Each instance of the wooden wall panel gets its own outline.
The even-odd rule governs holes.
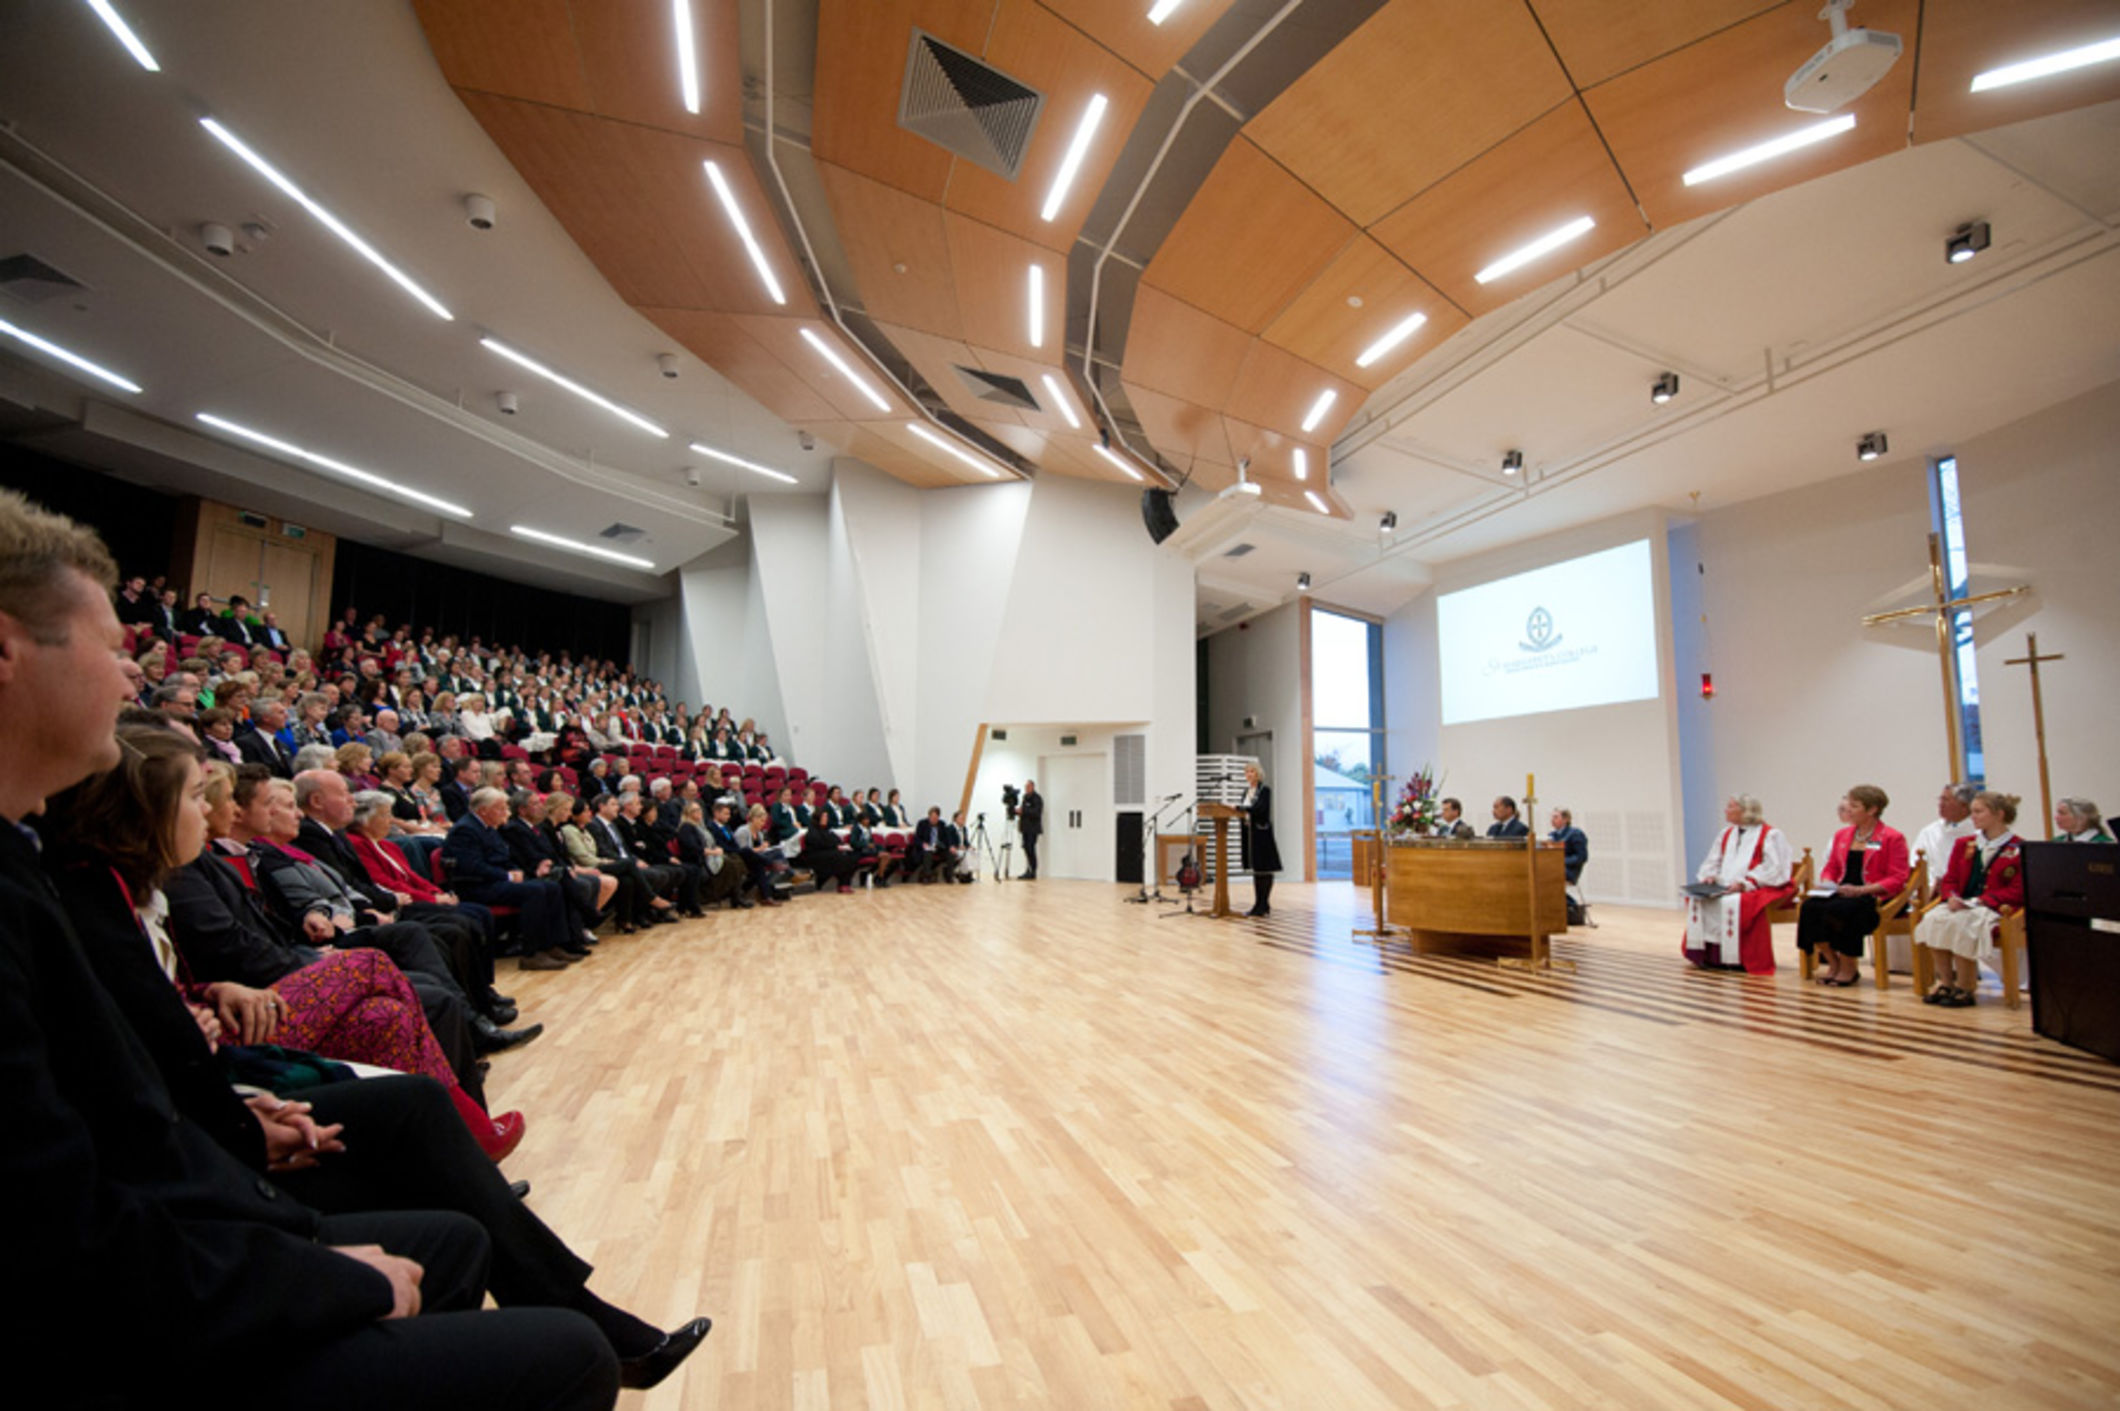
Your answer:
[[[1000,0],[984,57],[989,64],[1046,94],[1046,100],[1016,181],[1011,181],[968,162],[956,161],[948,177],[947,207],[1062,253],[1071,245],[1154,87],[1129,65],[1033,0]],[[1042,220],[1039,212],[1083,111],[1095,93],[1103,93],[1110,103],[1065,204],[1051,223]]]
[[[1149,387],[1210,408],[1221,408],[1242,367],[1251,341],[1238,329],[1149,286],[1139,288],[1128,332],[1123,371],[1129,386]]]
[[[1460,0],[1393,0],[1252,120],[1246,131],[1261,147],[1364,227],[1570,96],[1571,85],[1529,10],[1520,4],[1467,4]]]
[[[1915,65],[1903,58],[1872,91],[1846,110],[1858,119],[1853,131],[1749,169],[1690,188],[1681,182],[1685,170],[1824,119],[1784,107],[1781,86],[1797,64],[1823,42],[1822,27],[1807,8],[1792,3],[1588,91],[1584,99],[1650,221],[1660,229],[1902,149],[1905,145]],[[1917,0],[1864,0],[1860,17],[1866,25],[1912,37],[1919,17]]]
[[[977,55],[983,49],[994,10],[994,0],[821,0],[817,14],[817,53],[811,149],[815,156],[930,200],[942,200],[955,159],[941,147],[897,125],[903,76],[914,24],[955,47]]]
[[[585,0],[572,6],[572,32],[595,111],[602,115],[740,146],[743,140],[739,6],[710,0],[698,0],[692,8],[702,90],[702,112],[696,116],[684,109],[671,6],[667,0]]]
[[[1612,0],[1528,0],[1573,82],[1581,88],[1594,85],[1780,5],[1808,5],[1814,16],[1819,6],[1810,0],[1687,0],[1681,4],[1614,4]],[[1824,22],[1818,22],[1821,45],[1827,32]],[[1866,23],[1859,12],[1853,22]],[[1791,59],[1791,71],[1800,59]]]
[[[1643,237],[1647,232],[1634,202],[1580,103],[1572,100],[1443,181],[1378,224],[1372,233],[1452,300],[1475,317]],[[1490,284],[1480,286],[1474,275],[1494,260],[1583,214],[1593,217],[1597,227],[1574,242]]]
[[[944,338],[960,338],[963,333],[956,279],[941,206],[828,163],[817,164],[857,283],[861,306],[876,320],[909,326]]]
[[[1128,62],[1152,81],[1158,81],[1227,12],[1233,0],[1188,0],[1159,26],[1149,23],[1147,0],[1040,0],[1045,8],[1054,12]]]
[[[591,108],[591,90],[574,45],[569,0],[413,0],[413,6],[443,75],[452,87],[508,96],[579,110]]]
[[[1914,141],[1926,142],[2018,122],[2082,106],[2120,99],[2120,63],[2110,62],[2069,73],[1979,94],[1970,93],[1970,82],[1977,73],[2095,42],[2120,37],[2120,6],[2109,0],[2017,0],[2005,5],[1989,0],[1926,0],[1922,12],[1922,41],[1917,78],[1920,103],[1914,115]]]
[[[1468,323],[1466,315],[1373,238],[1361,234],[1264,330],[1266,340],[1371,391]],[[1366,369],[1357,367],[1355,360],[1384,334],[1414,312],[1425,313],[1428,321],[1385,357]],[[1360,307],[1349,306],[1350,297],[1361,300]]]
[[[1355,225],[1250,142],[1241,136],[1226,149],[1145,271],[1143,280],[1251,333],[1262,331],[1357,236]]]

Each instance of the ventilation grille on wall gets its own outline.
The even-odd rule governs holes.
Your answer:
[[[917,28],[913,29],[899,111],[899,125],[984,168],[1012,180],[1017,176],[1043,102],[1044,95]]]
[[[1131,734],[1119,734],[1114,737],[1113,762],[1114,804],[1120,808],[1144,807],[1148,799],[1145,772],[1145,734]]]
[[[52,298],[79,292],[87,287],[65,273],[27,253],[0,258],[0,290],[26,303],[37,303]]]
[[[1042,411],[1026,384],[1019,378],[953,364],[955,370],[972,393],[979,399],[1020,410]]]
[[[1241,542],[1226,550],[1222,556],[1230,558],[1240,558],[1253,552],[1256,546],[1249,542]]]

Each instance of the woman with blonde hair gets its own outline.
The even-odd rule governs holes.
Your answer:
[[[1999,952],[1995,942],[2002,909],[2024,905],[2024,885],[2021,849],[2014,829],[2020,798],[1990,790],[1977,794],[1970,807],[1976,832],[1958,840],[1937,891],[1940,902],[1920,918],[1913,940],[1917,948],[1927,948],[1933,961],[1948,961],[1938,968],[1938,981],[1924,1002],[1951,1007],[1970,1007],[1976,1003],[1980,964],[1994,961]]]

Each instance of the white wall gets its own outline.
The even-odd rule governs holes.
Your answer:
[[[1863,628],[1862,614],[1927,600],[1928,456],[1957,454],[1975,582],[2029,582],[2036,593],[1979,616],[1976,631],[1990,782],[2024,797],[2029,826],[2036,829],[2037,783],[2026,673],[2002,662],[2023,653],[2025,631],[2039,631],[2041,649],[2069,657],[2042,669],[2055,793],[2088,795],[2109,808],[2120,805],[2120,752],[2111,747],[2111,704],[2120,694],[2120,594],[2110,556],[2120,525],[2120,487],[2112,449],[2120,439],[2120,395],[2112,385],[1955,447],[1941,447],[1807,488],[1708,513],[1697,524],[1705,631],[1699,659],[1680,663],[1681,680],[1712,668],[1717,696],[1707,705],[1715,795],[1756,791],[1796,844],[1824,848],[1840,794],[1857,782],[1877,783],[1896,800],[1888,819],[1909,832],[1932,816],[1931,802],[1947,771],[1940,677],[1931,634],[1925,627]]]
[[[1273,737],[1271,756],[1263,761],[1263,773],[1274,791],[1284,873],[1290,879],[1311,880],[1316,859],[1304,853],[1303,763],[1310,745],[1302,726],[1302,691],[1299,632],[1304,605],[1298,600],[1210,636],[1207,640],[1208,751],[1219,754],[1234,752],[1237,736],[1270,729]],[[1244,726],[1246,716],[1257,720],[1253,727]]]

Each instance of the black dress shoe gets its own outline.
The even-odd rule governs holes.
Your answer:
[[[545,1027],[540,1023],[519,1029],[504,1029],[483,1016],[478,1016],[470,1023],[474,1048],[481,1054],[500,1052],[530,1042],[543,1033]]]
[[[526,1199],[531,1192],[531,1183],[527,1180],[517,1180],[510,1183],[509,1190],[518,1200]]]
[[[711,1318],[701,1316],[667,1334],[656,1348],[646,1354],[619,1362],[621,1388],[634,1389],[652,1388],[667,1378],[705,1339],[712,1327]]]
[[[758,903],[740,896],[731,898],[730,905],[735,909],[754,909]]]

